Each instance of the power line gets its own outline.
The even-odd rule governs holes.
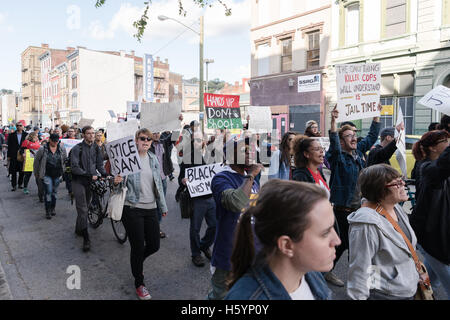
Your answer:
[[[180,37],[190,29],[186,29],[178,35],[161,48],[156,51],[156,52],[152,54],[155,55],[164,49]],[[197,22],[196,20],[191,26],[190,24],[190,27],[194,26]]]

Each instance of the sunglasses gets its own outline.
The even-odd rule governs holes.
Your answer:
[[[139,137],[139,140],[144,142],[147,141],[149,142],[152,141],[152,138],[148,137]]]

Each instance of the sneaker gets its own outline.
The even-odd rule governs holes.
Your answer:
[[[325,279],[330,283],[336,286],[340,287],[344,287],[344,282],[340,279],[332,272],[330,271],[325,274]]]
[[[208,249],[200,249],[208,260],[211,260],[212,255],[211,252],[210,248],[206,248]]]
[[[161,239],[166,238],[166,234],[165,233],[161,231],[160,233],[160,237]]]
[[[205,264],[203,257],[200,255],[193,257],[192,260],[193,264],[198,267],[203,267]]]
[[[150,300],[152,298],[147,288],[143,285],[142,285],[136,289],[136,293],[139,299],[142,300]]]
[[[13,192],[17,191],[16,190],[16,187],[14,187],[10,190]]]
[[[29,190],[26,188],[24,188],[23,191],[24,194],[28,195],[29,194]]]

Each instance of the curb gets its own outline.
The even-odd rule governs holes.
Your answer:
[[[5,273],[2,267],[1,260],[0,262],[0,300],[12,300],[13,298],[11,293],[10,288],[7,281]]]

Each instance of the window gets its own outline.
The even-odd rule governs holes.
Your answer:
[[[399,97],[398,100],[399,106],[401,107],[404,119],[405,127],[405,133],[408,134],[412,134],[414,131],[413,125],[414,115],[414,98],[411,96],[407,97]]]
[[[77,78],[78,77],[74,76],[72,78],[72,89],[77,89]]]
[[[282,39],[281,42],[282,47],[281,62],[281,72],[290,71],[292,68],[292,38],[288,38],[286,39]]]
[[[360,24],[359,26],[360,18],[360,10],[359,3],[355,3],[350,5],[346,7],[346,15],[345,20],[346,24],[345,29],[345,38],[346,42],[344,43],[348,46],[355,45],[359,42],[359,36]]]
[[[77,108],[77,95],[72,95],[72,108],[75,109]]]
[[[258,45],[257,48],[257,52],[258,72],[258,76],[261,76],[269,74],[269,62],[270,48],[269,43],[263,43],[265,44]]]
[[[407,32],[407,0],[386,0],[385,22],[384,37],[392,37],[404,34]]]
[[[308,41],[307,62],[307,67],[308,69],[316,67],[318,67],[320,63],[320,33],[318,30],[317,32],[309,33],[308,36]]]
[[[71,67],[72,71],[77,69],[77,65],[76,60],[73,60],[71,63]]]

